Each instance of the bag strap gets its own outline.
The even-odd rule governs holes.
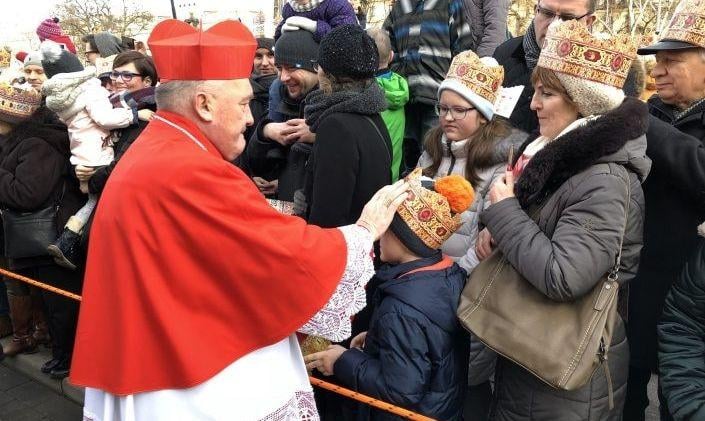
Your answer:
[[[390,163],[393,161],[392,156],[392,152],[390,149],[390,147],[385,140],[385,138],[372,118],[368,115],[363,115],[364,118],[372,125],[374,129],[383,141],[384,147],[385,145],[385,150],[390,161]]]
[[[620,238],[620,242],[618,252],[615,258],[615,264],[608,276],[608,280],[612,281],[616,283],[618,279],[618,275],[621,262],[622,249],[628,221],[631,196],[631,179],[627,170],[622,165],[618,165],[626,175],[625,179],[626,183],[626,190],[627,194],[626,198],[623,229]],[[601,338],[600,345],[598,352],[598,357],[601,361],[604,368],[608,390],[608,400],[609,410],[614,409],[614,396],[612,380],[608,362],[607,354],[608,350],[604,342],[604,338]]]

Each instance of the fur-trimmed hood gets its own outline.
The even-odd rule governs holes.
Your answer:
[[[596,164],[613,162],[621,164],[637,174],[642,182],[649,173],[651,162],[646,155],[646,141],[645,134],[648,128],[648,109],[645,103],[633,98],[626,98],[620,106],[557,138],[533,156],[524,170],[515,187],[515,194],[524,208],[534,202],[542,195],[553,192],[571,177]],[[515,158],[521,155],[523,151],[536,137],[532,137],[524,143]]]
[[[57,113],[61,119],[65,121],[73,116],[87,105],[83,93],[98,88],[102,88],[99,81],[95,76],[96,71],[94,67],[88,67],[82,71],[69,73],[61,73],[44,82],[42,89],[43,93],[46,98],[46,104],[49,109]]]
[[[701,237],[705,237],[705,221],[704,223],[698,226],[698,233]]]

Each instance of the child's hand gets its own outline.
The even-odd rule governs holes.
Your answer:
[[[366,331],[357,335],[352,339],[350,344],[351,348],[357,348],[361,349],[364,347],[367,333],[367,331]]]
[[[317,21],[300,16],[290,16],[285,22],[282,28],[282,32],[291,31],[302,29],[312,33],[316,32],[317,26]]]
[[[339,345],[330,345],[327,350],[316,353],[310,354],[304,357],[305,364],[308,370],[316,369],[324,375],[329,376],[334,374],[333,368],[336,361],[347,349]]]
[[[94,174],[97,168],[83,166],[78,164],[75,168],[75,172],[77,177],[79,181],[88,181]]]
[[[152,110],[148,109],[140,109],[142,110],[138,110],[137,115],[138,113],[138,119],[144,121],[150,121],[155,113]]]

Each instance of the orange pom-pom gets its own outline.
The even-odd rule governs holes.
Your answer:
[[[463,212],[469,208],[474,199],[475,193],[473,188],[469,182],[463,177],[459,175],[452,175],[435,179],[435,191],[443,196],[447,199],[452,212],[457,213]]]

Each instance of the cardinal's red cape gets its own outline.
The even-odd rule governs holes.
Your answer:
[[[222,157],[210,141],[191,123],[176,114],[159,111],[158,115],[185,129],[204,145],[205,151],[177,129],[160,120],[153,120],[117,164],[99,201],[92,228],[71,378],[72,383],[104,390],[117,396],[164,389],[188,388],[204,382],[247,353],[279,341],[297,330],[325,305],[342,276],[346,262],[347,248],[340,230],[309,226],[300,218],[283,215],[272,209],[245,174]]]

